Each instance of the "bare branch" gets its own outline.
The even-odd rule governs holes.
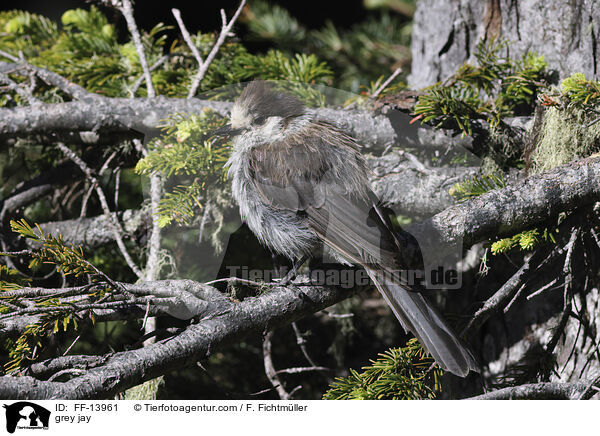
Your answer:
[[[89,92],[84,88],[72,82],[60,75],[51,71],[28,63],[17,58],[12,58],[13,63],[0,62],[0,71],[6,72],[13,71],[23,74],[32,74],[38,77],[49,85],[56,87],[75,99],[102,99],[102,96]],[[7,54],[3,54],[0,50],[0,54],[6,57]]]
[[[129,91],[132,98],[135,94],[141,85],[141,84],[145,79],[145,74],[142,74],[134,83],[130,91]],[[152,72],[159,68],[162,65],[168,60],[170,56],[168,55],[163,55],[162,57],[151,66],[150,65],[149,71]]]
[[[297,374],[307,372],[322,372],[331,371],[331,369],[330,368],[315,366],[312,366],[308,367],[300,367],[288,368],[276,371],[277,374]]]
[[[2,56],[16,63],[20,61],[20,59],[19,58],[1,50],[0,51],[0,56]]]
[[[295,322],[291,324],[295,334],[296,338],[297,344],[300,348],[304,356],[311,366],[312,367],[318,367],[310,356],[306,347],[306,340],[300,331],[296,323]]]
[[[480,326],[495,312],[502,309],[513,297],[518,290],[523,281],[527,276],[530,269],[530,259],[527,259],[524,263],[512,277],[491,297],[487,299],[483,307],[477,311],[467,326],[462,333],[463,335],[470,331],[472,331]]]
[[[32,93],[24,89],[16,83],[5,74],[0,71],[0,83],[4,83],[4,84],[8,85],[8,89],[14,91],[31,105],[40,104],[40,101],[32,95]]]
[[[110,0],[113,5],[121,11],[126,20],[129,31],[131,33],[133,40],[144,75],[147,89],[148,97],[152,98],[156,96],[146,56],[145,51],[137,25],[133,16],[133,9],[130,0]]]
[[[103,210],[108,219],[111,224],[114,236],[118,246],[128,265],[137,276],[141,278],[143,274],[137,266],[129,254],[122,238],[123,231],[119,223],[111,212],[107,200],[101,187],[98,181],[89,168],[76,154],[65,145],[58,142],[57,147],[76,164],[91,182],[95,189],[101,204]]]
[[[451,207],[423,222],[407,228],[419,241],[422,246],[432,247],[433,252],[441,256],[457,247],[469,247],[476,243],[495,237],[509,236],[523,230],[545,222],[559,214],[592,204],[600,199],[600,157],[591,157],[563,165],[544,173],[534,175],[503,188],[494,190],[478,197]]]
[[[190,49],[195,58],[198,64],[200,68],[204,62],[200,53],[194,43],[181,17],[181,14],[179,10],[173,7],[172,12],[177,22],[182,34],[184,40]]]
[[[539,400],[544,399],[562,399],[567,400],[572,399],[576,399],[588,388],[588,384],[584,382],[567,383],[549,382],[541,383],[529,384],[513,387],[509,387],[477,396],[468,398],[470,400],[504,400],[535,399]]]
[[[73,133],[94,132],[94,137],[90,134],[84,139],[87,144],[100,143],[106,134],[131,136],[132,130],[145,133],[155,133],[159,131],[161,123],[173,113],[199,114],[208,108],[223,116],[228,116],[232,103],[206,100],[161,97],[157,99],[135,98],[126,99],[120,98],[103,98],[96,101],[83,100],[54,104],[46,104],[30,107],[0,108],[0,137],[4,140],[15,137],[26,137],[34,135],[71,135],[69,142],[78,140]],[[332,121],[351,134],[367,149],[384,149],[388,144],[396,142],[399,136],[388,117],[363,110],[345,110],[321,108],[316,110],[316,114],[321,118]]]
[[[401,67],[400,67],[395,70],[381,86],[377,88],[377,90],[369,97],[372,99],[376,99],[387,86],[403,71]]]
[[[115,234],[111,227],[110,222],[119,221],[123,230],[123,236],[128,237],[140,236],[148,231],[150,219],[149,211],[143,210],[128,210],[117,212],[111,212],[110,216],[104,215],[86,218],[79,218],[62,221],[51,222],[40,224],[40,226],[45,233],[49,233],[53,235],[62,235],[64,242],[69,244],[80,246],[84,249],[92,249],[115,241]],[[32,248],[37,248],[38,245],[33,241],[27,240],[28,245]]]
[[[272,355],[271,351],[272,345],[271,341],[273,336],[273,331],[270,331],[264,336],[263,341],[263,359],[264,363],[265,373],[270,382],[273,386],[282,400],[286,400],[290,399],[290,395],[285,389],[279,377],[278,378],[278,373],[275,369],[272,359]]]
[[[232,27],[239,16],[247,0],[242,0],[238,8],[229,22],[227,22],[224,10],[221,10],[222,22],[222,28],[216,42],[207,57],[206,60],[199,65],[199,69],[197,74],[193,81],[192,85],[188,94],[188,98],[194,97],[202,80],[204,77],[209,67],[225,40],[230,34]]]
[[[249,298],[237,304],[214,300],[207,306],[209,311],[215,311],[214,316],[205,316],[199,323],[191,325],[176,336],[139,349],[121,352],[108,356],[102,364],[89,369],[86,373],[62,383],[39,381],[31,377],[0,376],[0,397],[37,399],[48,398],[72,399],[79,398],[110,398],[117,393],[171,370],[192,364],[205,357],[209,349],[213,350],[222,343],[229,341],[239,341],[242,336],[251,333],[260,334],[267,329],[287,324],[352,296],[353,292],[346,289],[295,284],[293,288],[277,288],[256,298]],[[188,281],[160,281],[151,283],[152,292],[181,289],[181,286],[197,286],[208,287]],[[148,291],[149,283],[136,285],[139,290]],[[51,361],[44,362],[46,366],[58,367]],[[62,363],[67,357],[74,359],[78,356],[59,357]],[[131,285],[127,289],[133,294],[135,287]],[[62,364],[61,370],[69,366]]]

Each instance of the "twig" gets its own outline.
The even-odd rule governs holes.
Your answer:
[[[147,156],[148,152],[146,148],[139,139],[138,140],[137,138],[132,141],[136,150],[142,156]]]
[[[84,218],[87,212],[87,206],[89,199],[91,196],[92,192],[94,192],[95,186],[94,184],[90,184],[90,186],[87,191],[82,200],[81,208],[80,213],[80,218]]]
[[[212,209],[212,205],[210,200],[208,200],[205,205],[203,213],[200,224],[199,230],[198,243],[202,243],[205,227],[209,217]]]
[[[220,48],[223,44],[225,40],[229,35],[234,24],[246,3],[246,0],[242,0],[238,8],[229,22],[227,22],[224,10],[221,8],[222,27],[218,38],[206,59],[199,66],[198,72],[193,81],[192,85],[188,94],[188,98],[194,97],[202,80]]]
[[[65,352],[61,355],[66,356],[68,353],[72,348],[78,341],[81,338],[82,334],[80,333],[65,351]]]
[[[76,368],[69,368],[60,371],[52,375],[48,380],[48,382],[52,382],[61,376],[67,374],[81,374],[85,373],[85,370]]]
[[[22,70],[32,73],[31,77],[36,76],[49,85],[54,86],[58,88],[73,98],[78,100],[87,98],[98,99],[103,99],[104,97],[90,92],[81,86],[74,83],[60,75],[51,71],[31,64],[22,59],[17,58],[6,53],[0,50],[0,54],[14,62],[13,66],[15,71]],[[0,68],[4,65],[9,65],[8,63],[0,61]]]
[[[600,375],[597,376],[597,377],[590,382],[588,386],[581,394],[577,399],[580,400],[584,400],[589,399],[593,396],[594,396],[596,392],[600,391],[600,390],[596,385],[600,383]]]
[[[179,10],[173,7],[172,12],[177,22],[185,42],[187,44],[195,58],[199,66],[202,66],[204,62],[200,53],[198,49],[194,43],[181,17],[181,14]]]
[[[286,391],[281,382],[274,367],[271,354],[271,341],[273,334],[272,330],[264,336],[263,343],[263,359],[265,371],[267,377],[273,386],[276,390],[279,396],[283,400],[287,400],[290,398],[290,394]]]
[[[0,56],[2,56],[10,60],[15,63],[21,62],[20,61],[20,59],[2,50],[0,50]]]
[[[114,203],[114,207],[116,211],[118,208],[118,203],[120,186],[120,182],[121,168],[118,168],[115,173],[115,184]]]
[[[4,73],[0,72],[0,83],[5,83],[11,91],[12,89],[30,104],[30,105],[39,104],[42,102],[34,97],[32,93],[25,90],[20,86]]]
[[[128,265],[139,278],[143,278],[143,273],[137,266],[129,254],[122,238],[121,235],[123,231],[115,215],[112,214],[106,198],[100,186],[98,181],[84,161],[65,145],[62,143],[58,143],[57,147],[78,166],[94,186],[104,212],[107,217],[107,220],[111,223],[113,232],[118,246]]]
[[[566,326],[569,318],[571,314],[571,301],[569,300],[566,305],[560,317],[557,325],[554,329],[552,336],[545,348],[545,352],[549,355],[553,353],[555,348],[564,332]]]
[[[332,371],[332,369],[324,367],[316,366],[313,366],[309,367],[300,367],[288,368],[276,371],[277,374],[295,374],[307,372],[320,371]]]
[[[148,97],[152,98],[156,96],[144,48],[137,25],[133,16],[133,9],[130,0],[110,0],[113,6],[120,10],[126,20],[128,29],[132,36],[133,40],[144,75],[146,83]]]
[[[159,209],[159,205],[162,195],[162,177],[158,174],[154,174],[150,176],[150,196],[152,219],[152,225],[148,248],[148,257],[145,270],[145,279],[149,281],[158,279],[160,271],[160,258],[161,236],[161,230],[158,218],[160,210]]]
[[[293,323],[291,323],[293,329],[296,336],[297,344],[298,345],[307,361],[309,362],[312,367],[318,367],[318,366],[312,359],[308,353],[308,351],[306,347],[306,340],[303,336],[296,324],[294,321]]]
[[[389,77],[369,98],[373,99],[377,98],[382,91],[403,71],[401,67],[398,67]]]
[[[144,80],[146,75],[142,74],[134,83],[130,91],[131,98],[132,97],[133,97],[139,88],[141,84]],[[150,72],[154,71],[167,61],[170,57],[169,55],[164,55],[149,68]]]
[[[354,314],[352,313],[344,313],[340,314],[328,311],[326,310],[321,311],[321,312],[330,317],[333,318],[343,319],[344,318],[350,318],[354,317]]]
[[[568,295],[571,288],[572,282],[572,271],[571,262],[573,250],[579,233],[579,228],[575,228],[572,232],[569,241],[567,245],[567,252],[565,257],[565,261],[563,267],[563,274],[565,275],[564,292],[564,303],[565,311],[568,304]]]
[[[22,308],[1,299],[0,300],[0,305],[2,305],[12,310],[17,311],[21,310]]]
[[[96,186],[92,183],[83,198],[81,208],[80,214],[80,218],[85,217],[88,203],[90,197]],[[101,176],[106,169],[107,169],[109,164],[112,159],[116,156],[117,152],[115,150],[104,163],[99,171],[98,175]]]
[[[487,320],[492,313],[504,307],[514,296],[518,292],[519,288],[530,269],[530,263],[531,259],[529,257],[514,275],[493,295],[485,302],[483,307],[477,311],[467,326],[460,335],[464,335],[471,330],[480,326]]]
[[[525,288],[525,284],[522,284],[521,286],[515,294],[513,298],[511,300],[506,306],[503,311],[505,313],[507,313],[512,305],[518,298],[522,293]]]
[[[232,282],[250,286],[259,287],[263,286],[268,283],[262,282],[258,282],[240,278],[236,277],[229,277],[225,278],[217,279],[203,283],[206,285],[212,285],[218,283],[226,282],[228,283],[232,283]]]
[[[536,296],[540,294],[547,289],[552,287],[554,284],[558,282],[558,278],[555,278],[550,282],[542,287],[531,294],[527,296],[527,300],[529,300]]]
[[[289,399],[291,399],[295,393],[301,389],[302,389],[302,386],[300,385],[298,385],[290,391],[289,395]]]

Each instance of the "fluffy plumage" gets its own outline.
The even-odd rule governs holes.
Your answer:
[[[477,370],[477,364],[471,353],[456,337],[440,315],[423,296],[397,278],[400,270],[418,267],[414,262],[417,244],[411,236],[393,229],[386,211],[380,206],[368,183],[366,163],[355,140],[333,125],[318,119],[295,98],[283,93],[275,92],[268,83],[255,81],[248,84],[232,108],[231,126],[238,134],[233,140],[233,152],[228,163],[234,196],[239,205],[241,217],[262,243],[274,251],[292,259],[311,254],[321,244],[325,244],[340,260],[363,266],[405,329],[412,332],[443,368],[463,377],[471,370]]]

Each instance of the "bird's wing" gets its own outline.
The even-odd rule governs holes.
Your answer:
[[[422,268],[422,260],[416,240],[400,229],[393,228],[388,212],[382,207],[369,187],[365,163],[352,139],[330,126],[325,129],[289,136],[283,141],[277,141],[253,151],[251,155],[252,180],[263,201],[274,208],[301,214],[306,217],[306,223],[322,241],[350,262],[396,273],[407,268]]]
[[[306,138],[299,136],[296,141],[286,138],[286,142],[277,142],[251,156],[252,177],[257,191],[265,203],[276,209],[284,210],[304,216],[306,224],[327,245],[349,261],[364,267],[404,328],[413,333],[442,367],[458,375],[464,376],[471,370],[477,371],[477,364],[472,354],[453,333],[441,316],[422,294],[410,291],[420,290],[419,283],[406,283],[407,276],[397,272],[410,267],[422,269],[422,259],[416,240],[405,233],[394,231],[389,218],[370,189],[365,174],[364,162],[355,149],[341,141],[328,140],[326,144],[318,141],[325,141],[317,135]],[[334,159],[328,146],[337,147]],[[312,143],[309,148],[303,141]]]

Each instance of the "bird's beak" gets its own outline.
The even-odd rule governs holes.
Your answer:
[[[238,134],[243,130],[241,129],[233,129],[230,124],[226,124],[226,125],[220,128],[213,132],[215,134],[214,135],[228,138],[234,136]]]

